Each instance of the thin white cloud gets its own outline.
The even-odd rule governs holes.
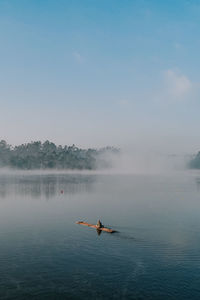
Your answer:
[[[180,100],[185,98],[192,90],[193,89],[193,85],[191,81],[188,77],[173,70],[172,70],[168,69],[170,70],[165,71],[165,76],[164,80],[168,95],[169,96],[174,99]]]
[[[77,63],[83,63],[84,62],[84,58],[83,57],[78,51],[75,51],[72,53],[74,58]]]

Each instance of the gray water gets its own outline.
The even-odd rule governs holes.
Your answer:
[[[107,175],[43,174],[28,174],[0,174],[0,299],[118,299],[200,299],[200,174],[180,173],[169,175]],[[105,233],[98,235],[95,229],[74,224],[79,220],[95,223],[99,217],[105,225],[119,231],[113,234]]]

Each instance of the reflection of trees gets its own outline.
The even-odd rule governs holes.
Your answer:
[[[200,191],[200,178],[196,178],[195,182],[196,181],[197,190]]]
[[[3,198],[6,196],[7,192],[7,187],[5,178],[2,178],[2,180],[0,180],[0,197]]]
[[[38,197],[45,196],[46,198],[50,198],[62,193],[65,194],[72,194],[91,191],[93,182],[95,181],[95,176],[91,175],[87,175],[55,174],[49,175],[14,175],[10,176],[6,175],[5,176],[1,175],[0,178],[0,197],[3,198],[10,194],[20,195],[23,196],[30,195],[35,198],[40,198]]]

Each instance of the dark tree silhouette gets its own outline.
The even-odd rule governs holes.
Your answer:
[[[78,148],[74,145],[70,146],[57,146],[53,143],[47,140],[43,143],[40,141],[33,141],[33,142],[13,147],[9,145],[4,140],[0,140],[0,167],[10,167],[18,169],[80,169],[84,169],[93,170],[99,167],[105,168],[110,166],[110,160],[105,158],[107,154],[115,154],[120,153],[118,149],[112,147],[108,147],[100,149],[82,149]]]

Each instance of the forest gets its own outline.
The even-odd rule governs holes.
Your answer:
[[[40,141],[33,141],[29,143],[23,144],[16,146],[9,145],[5,140],[0,140],[0,167],[7,167],[11,168],[28,170],[39,169],[63,169],[94,170],[100,168],[106,168],[111,167],[111,162],[109,158],[113,154],[115,155],[119,153],[119,149],[112,147],[107,147],[99,149],[83,149],[79,148],[74,145],[70,146],[64,146],[60,145],[58,146],[48,140],[43,143]]]

